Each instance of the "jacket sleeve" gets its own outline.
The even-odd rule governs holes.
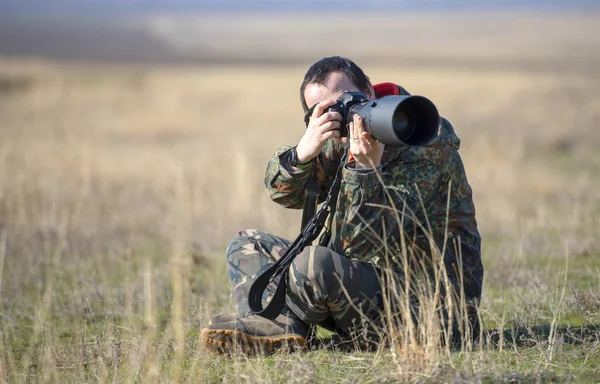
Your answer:
[[[358,172],[347,166],[343,172],[343,183],[332,225],[332,249],[350,258],[366,261],[381,253],[386,245],[391,251],[399,248],[401,226],[412,233],[415,225],[422,225],[426,228],[423,211],[429,211],[439,182],[441,173],[435,164],[427,158],[422,157],[405,162],[398,159],[383,168],[383,172],[376,170],[366,173]]]
[[[279,148],[268,163],[265,175],[265,185],[272,200],[287,208],[302,209],[304,204],[306,185],[311,176],[312,171],[312,167],[305,169],[292,169],[288,160],[289,151],[295,147],[288,146]],[[320,155],[320,159],[317,163],[317,179],[319,186],[319,203],[324,201],[331,185],[340,159],[343,152],[343,148],[337,145],[330,140],[324,147]]]
[[[304,201],[304,191],[311,174],[312,167],[306,169],[292,170],[287,160],[288,152],[294,147],[282,147],[277,150],[267,165],[265,176],[265,184],[272,200],[287,208],[302,209]]]

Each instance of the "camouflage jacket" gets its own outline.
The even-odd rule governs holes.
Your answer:
[[[402,232],[409,246],[424,251],[419,255],[430,255],[431,237],[444,255],[444,261],[451,280],[456,283],[462,279],[466,297],[480,298],[483,270],[480,254],[480,236],[477,229],[472,194],[458,150],[460,141],[447,119],[443,119],[437,137],[427,145],[418,147],[385,148],[380,169],[361,173],[353,169],[351,164],[346,164],[343,170],[341,187],[335,212],[328,223],[331,236],[328,247],[340,254],[359,261],[369,261],[376,263],[387,254],[400,253]],[[311,169],[292,171],[286,156],[293,147],[284,147],[277,150],[267,166],[265,184],[272,200],[286,207],[298,209],[303,208],[306,184],[311,175]],[[317,167],[317,178],[320,188],[319,202],[324,201],[334,178],[344,148],[330,140],[323,149]],[[403,88],[399,86],[400,94],[408,94]]]

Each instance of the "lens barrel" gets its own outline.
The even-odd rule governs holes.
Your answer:
[[[422,96],[395,96],[391,95],[372,101],[357,103],[346,109],[345,121],[351,122],[354,114],[359,114],[362,118],[366,129],[374,138],[388,146],[394,147],[407,146],[419,146],[427,144],[437,136],[440,123],[440,117],[436,107],[431,101]]]

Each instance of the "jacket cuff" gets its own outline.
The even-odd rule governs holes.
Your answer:
[[[364,169],[356,170],[346,165],[342,171],[342,178],[348,186],[356,186],[362,188],[371,188],[376,187],[380,185],[380,179],[377,174],[381,172],[381,165],[375,169]]]
[[[282,175],[287,178],[296,180],[310,177],[312,166],[305,169],[300,169],[294,170],[290,163],[290,152],[295,148],[291,146],[291,148],[283,152],[278,156],[279,162],[279,168]]]

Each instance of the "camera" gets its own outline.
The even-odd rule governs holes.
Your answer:
[[[348,137],[348,123],[353,122],[353,117],[356,113],[362,117],[365,129],[377,140],[388,146],[394,147],[407,146],[419,146],[427,144],[436,137],[441,121],[436,107],[431,101],[422,96],[394,95],[384,96],[378,99],[370,101],[361,92],[344,92],[338,99],[336,104],[327,108],[325,112],[335,111],[343,115],[340,130],[340,137]]]

